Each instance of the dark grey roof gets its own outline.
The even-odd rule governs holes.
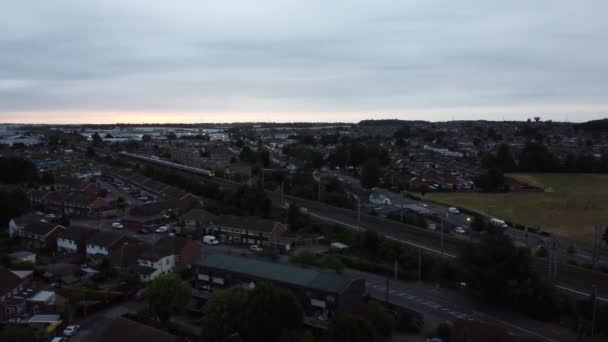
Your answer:
[[[96,232],[96,230],[91,228],[78,226],[71,226],[66,229],[61,231],[57,235],[57,237],[69,240],[77,241],[82,240],[90,236]]]
[[[51,232],[56,227],[60,226],[58,227],[65,228],[63,227],[53,223],[37,222],[32,222],[24,226],[23,231],[29,233],[31,233],[36,235],[45,236]]]
[[[189,211],[180,217],[184,220],[194,220],[198,222],[204,222],[214,218],[216,216],[203,209],[198,208],[194,208]]]
[[[88,342],[103,342],[107,341],[118,342],[131,342],[135,341],[158,342],[173,342],[177,341],[177,337],[166,332],[144,324],[125,318],[120,318],[112,319],[108,324],[107,319],[103,318],[95,322],[98,329],[92,329],[100,334],[86,337]]]
[[[133,267],[134,271],[142,275],[147,276],[155,272],[156,270],[155,268],[141,265],[137,265]]]
[[[202,266],[219,269],[263,279],[308,288],[337,293],[341,293],[353,279],[332,271],[324,271],[316,269],[283,264],[257,259],[219,253],[207,255],[201,262],[197,263]]]
[[[102,231],[99,231],[92,236],[88,242],[88,244],[93,245],[105,247],[110,247],[116,243],[123,238],[123,236],[115,233]]]
[[[8,269],[0,265],[0,296],[2,296],[19,286],[22,281],[19,277]]]

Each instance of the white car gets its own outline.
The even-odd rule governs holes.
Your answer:
[[[118,222],[114,222],[113,224],[112,222],[112,228],[117,229],[123,229],[124,227],[122,223]]]
[[[218,245],[219,243],[219,242],[215,236],[208,235],[203,237],[203,243],[207,244],[208,245]]]
[[[449,213],[454,214],[459,214],[460,212],[457,208],[453,207],[449,207],[448,210]]]
[[[158,228],[154,231],[157,233],[164,233],[168,231],[170,229],[166,226],[162,226]]]
[[[464,229],[461,227],[458,227],[454,228],[454,230],[455,232],[460,234],[464,234],[466,233],[465,229]]]
[[[252,245],[248,248],[252,251],[255,252],[259,252],[263,251],[263,248],[257,245]]]
[[[65,337],[55,337],[50,341],[53,342],[66,342],[69,340]]]
[[[66,327],[63,332],[64,336],[73,336],[77,334],[80,328],[80,326],[78,325],[70,325]]]

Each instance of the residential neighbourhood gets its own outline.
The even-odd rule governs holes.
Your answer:
[[[489,190],[482,180],[493,167],[485,160],[499,140],[510,147],[514,156],[524,147],[526,138],[517,133],[519,125],[530,125],[547,136],[575,134],[579,140],[590,136],[561,125],[498,122],[488,128],[487,123],[426,123],[383,125],[372,121],[351,125],[296,127],[216,127],[212,129],[169,127],[103,127],[79,130],[67,125],[37,132],[37,148],[4,146],[0,157],[31,161],[16,173],[25,178],[32,167],[32,175],[15,185],[7,185],[6,191],[18,191],[24,206],[12,211],[6,222],[6,256],[0,270],[2,289],[2,323],[44,329],[47,337],[102,341],[112,335],[107,329],[120,326],[158,336],[158,340],[202,340],[209,338],[214,298],[243,289],[248,296],[269,291],[274,297],[286,290],[302,315],[300,325],[317,337],[330,332],[332,322],[346,315],[373,322],[369,315],[386,313],[394,326],[391,333],[413,341],[425,333],[437,335],[446,325],[451,331],[450,341],[468,341],[467,336],[496,336],[505,340],[541,340],[532,328],[537,321],[522,317],[523,326],[471,318],[475,315],[455,308],[443,310],[435,297],[425,297],[425,290],[466,302],[464,310],[483,310],[468,291],[466,275],[452,264],[443,264],[444,258],[461,258],[457,246],[482,243],[493,226],[501,227],[513,244],[538,250],[547,247],[551,238],[529,227],[425,200],[431,193],[482,193]],[[152,289],[167,281],[188,295],[171,300],[181,303],[178,311],[171,303],[153,304]],[[506,175],[499,191],[531,193],[543,190]],[[501,139],[477,141],[479,135],[461,135],[476,130],[501,132]],[[552,325],[551,340],[566,341],[571,335],[567,327]],[[574,150],[552,143],[551,148],[559,160]],[[409,294],[412,280],[429,287]],[[52,135],[65,140],[61,148],[48,143]],[[588,150],[599,152],[605,141],[599,138]],[[567,294],[568,300],[584,300],[585,296]],[[97,315],[103,330],[88,320]],[[599,255],[596,266],[599,271],[606,259]],[[586,260],[582,251],[571,260]],[[384,277],[378,286],[376,276]],[[516,232],[525,228],[525,236]],[[572,290],[581,294],[581,286]]]

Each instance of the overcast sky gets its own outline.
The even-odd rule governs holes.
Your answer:
[[[0,39],[0,122],[221,122],[244,121],[356,121],[366,118],[390,118],[440,120],[463,119],[523,119],[533,116],[556,120],[580,121],[608,116],[608,0],[538,0],[534,1],[444,0],[376,0],[218,1],[94,0],[2,1]]]

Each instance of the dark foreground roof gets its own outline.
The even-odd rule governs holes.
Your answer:
[[[197,263],[202,266],[214,268],[277,282],[308,288],[316,289],[324,291],[339,293],[343,291],[353,279],[341,274],[330,271],[323,271],[316,269],[283,264],[257,259],[243,257],[232,255],[219,253],[207,255],[201,262]]]

